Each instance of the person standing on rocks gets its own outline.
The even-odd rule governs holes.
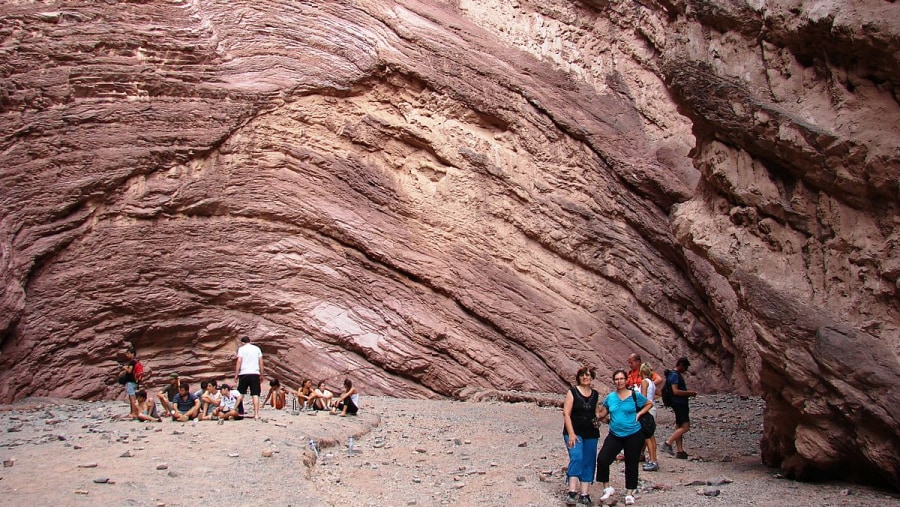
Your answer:
[[[254,410],[253,415],[244,417],[257,418],[260,416],[260,402],[259,398],[261,391],[261,383],[263,379],[264,365],[262,355],[260,348],[250,343],[250,339],[247,335],[240,340],[243,344],[238,350],[237,354],[235,374],[235,378],[238,382],[238,392],[242,397],[249,388],[252,397]]]
[[[580,485],[580,502],[585,505],[593,505],[588,492],[594,478],[599,434],[598,426],[595,422],[599,416],[598,409],[599,393],[590,386],[595,378],[595,369],[582,366],[576,373],[576,384],[567,391],[563,408],[563,416],[564,422],[563,435],[569,456],[569,462],[566,473],[568,486],[566,505],[573,505],[577,503],[578,490]]]
[[[688,459],[688,454],[684,451],[683,442],[683,436],[690,430],[689,409],[689,398],[697,396],[697,392],[687,390],[683,374],[690,368],[690,361],[685,357],[681,357],[676,362],[675,368],[667,374],[667,383],[671,384],[673,397],[672,408],[675,414],[675,431],[662,445],[663,450],[679,459]],[[673,451],[673,444],[677,447]]]
[[[642,363],[642,360],[640,355],[636,353],[631,353],[626,360],[629,367],[627,379],[627,388],[637,391],[639,390],[642,382],[642,377],[640,371],[640,367]]]
[[[655,403],[656,384],[652,379],[653,371],[650,363],[643,363],[640,368],[640,372],[643,378],[640,389],[640,393],[654,404],[649,412],[656,420],[657,414]],[[649,454],[649,458],[642,468],[643,471],[659,471],[657,459],[657,443],[655,434],[645,440],[645,446]]]
[[[624,450],[626,499],[625,505],[633,505],[635,501],[634,494],[638,484],[640,454],[643,448],[645,439],[638,419],[652,408],[652,403],[641,394],[636,393],[627,387],[627,373],[622,369],[614,371],[613,380],[616,389],[608,394],[598,412],[598,416],[602,419],[609,415],[609,431],[597,458],[597,481],[603,484],[603,494],[599,500],[606,501],[615,493],[615,489],[609,486],[610,465],[615,461],[618,452]]]
[[[124,387],[126,396],[129,402],[130,407],[129,418],[136,418],[138,414],[138,406],[135,396],[137,389],[137,381],[135,375],[135,369],[137,362],[135,356],[135,352],[133,348],[127,348],[125,352],[125,362],[122,366],[121,381],[124,380]]]

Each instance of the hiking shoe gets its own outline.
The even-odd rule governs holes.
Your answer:
[[[625,498],[625,505],[634,505],[635,501],[635,500],[634,496],[630,495],[626,495]]]
[[[566,505],[573,506],[577,504],[577,493],[572,491],[571,491],[567,493],[565,501]]]
[[[684,451],[680,451],[675,454],[676,459],[688,459],[689,455],[685,452]]]
[[[671,444],[667,443],[668,442],[663,442],[660,447],[665,452],[669,454],[674,456],[675,452]]]
[[[614,488],[610,487],[608,487],[603,490],[603,494],[600,498],[600,501],[604,501],[610,498],[615,492]]]
[[[642,468],[643,471],[659,471],[659,467],[657,463],[655,462],[647,462]]]
[[[581,505],[589,506],[593,506],[593,504],[592,500],[589,495],[581,495],[579,501]]]

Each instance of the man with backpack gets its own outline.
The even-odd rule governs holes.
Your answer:
[[[118,378],[118,382],[124,386],[126,396],[129,402],[130,408],[128,417],[132,418],[136,418],[138,413],[138,408],[135,396],[138,386],[138,382],[135,369],[138,363],[135,357],[135,352],[133,348],[127,348],[125,352],[125,363],[121,365],[121,372]]]
[[[698,392],[687,390],[683,374],[689,369],[690,363],[686,357],[681,357],[676,362],[674,369],[666,372],[666,382],[663,389],[663,402],[665,406],[672,408],[675,414],[675,430],[672,435],[663,442],[662,449],[678,459],[688,459],[688,454],[684,451],[683,442],[683,436],[690,430],[689,411],[689,398],[696,396]],[[676,448],[672,449],[674,444]]]

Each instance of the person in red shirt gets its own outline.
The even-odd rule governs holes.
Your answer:
[[[641,355],[633,353],[628,356],[627,362],[629,367],[626,383],[626,388],[634,390],[635,386],[639,391],[642,381],[642,377],[640,373],[640,367],[642,362]]]
[[[640,392],[642,382],[643,378],[640,372],[640,368],[642,363],[642,359],[640,355],[636,353],[632,353],[627,360],[630,369],[629,370],[626,383],[628,388]],[[655,371],[653,371],[650,378],[653,383],[655,384],[657,396],[661,394],[662,387],[665,381],[665,379]]]

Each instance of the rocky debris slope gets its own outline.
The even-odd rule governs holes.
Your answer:
[[[148,367],[199,378],[229,375],[237,337],[250,334],[265,351],[273,374],[295,385],[303,378],[356,379],[370,392],[427,398],[454,397],[467,388],[560,391],[580,363],[608,372],[634,350],[661,368],[682,354],[692,357],[700,390],[762,394],[766,403],[761,459],[792,477],[821,478],[839,475],[900,486],[900,362],[898,203],[900,199],[900,110],[897,99],[900,4],[878,0],[816,2],[650,1],[355,0],[320,2],[178,0],[169,2],[3,2],[0,15],[0,400],[47,394],[96,399],[115,395],[116,353],[130,340]]]
[[[170,507],[223,502],[242,505],[317,506],[345,505],[402,507],[413,505],[562,505],[566,456],[561,436],[561,413],[559,407],[541,407],[531,403],[465,402],[364,397],[361,416],[345,418],[266,410],[261,421],[177,423],[138,423],[108,418],[125,410],[124,402],[75,402],[37,398],[0,411],[0,458],[7,465],[0,469],[0,505],[78,505],[82,503]],[[881,490],[838,483],[809,485],[785,479],[760,464],[757,443],[763,403],[759,399],[730,396],[701,396],[694,407],[695,424],[686,442],[693,459],[685,461],[661,455],[661,472],[641,474],[638,506],[708,506],[710,501],[734,505],[818,507],[824,505],[881,506],[898,500]],[[612,499],[622,505],[622,464],[613,464],[611,482],[619,492]],[[663,410],[661,431],[667,432],[673,415]],[[318,460],[308,448],[311,437],[320,448]],[[54,478],[35,488],[35,476]],[[354,437],[353,453],[348,452],[349,437]],[[599,484],[592,487],[595,500],[599,495]]]

